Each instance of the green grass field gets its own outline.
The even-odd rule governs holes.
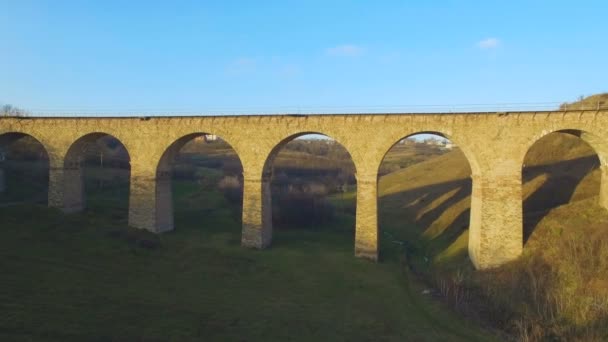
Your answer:
[[[89,195],[90,210],[80,214],[68,215],[40,206],[29,205],[0,208],[3,235],[0,244],[0,341],[200,341],[205,340],[238,341],[488,341],[494,338],[449,312],[434,300],[421,294],[423,288],[409,277],[396,244],[382,263],[377,264],[353,258],[353,217],[340,213],[338,222],[317,231],[293,230],[276,232],[273,247],[263,251],[240,248],[240,210],[229,206],[221,194],[213,191],[202,192],[199,186],[191,183],[177,183],[175,189],[176,231],[158,236],[128,230],[126,223],[126,189],[109,189]]]

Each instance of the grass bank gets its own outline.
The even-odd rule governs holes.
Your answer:
[[[395,257],[376,264],[353,258],[353,219],[339,215],[343,221],[312,232],[300,229],[277,232],[273,247],[263,252],[240,247],[240,223],[238,211],[231,207],[217,191],[200,192],[196,184],[180,183],[175,186],[176,231],[159,236],[128,230],[123,193],[108,190],[91,194],[89,201],[93,209],[80,214],[68,215],[40,206],[16,206],[0,208],[3,236],[0,242],[0,340],[15,341],[198,341],[202,340],[233,341],[306,341],[317,340],[372,341],[487,341],[493,338],[420,294],[421,288],[409,279],[396,252]]]
[[[528,341],[560,340],[575,341],[607,341],[608,334],[608,211],[598,205],[598,191],[600,178],[599,163],[592,149],[576,136],[554,133],[538,141],[528,153],[522,175],[522,193],[524,220],[524,253],[518,260],[492,270],[480,272],[474,270],[468,257],[468,233],[471,188],[470,171],[465,157],[457,150],[381,177],[379,214],[381,230],[406,243],[409,268],[434,288],[433,293],[456,311],[476,321],[501,329],[517,340]]]

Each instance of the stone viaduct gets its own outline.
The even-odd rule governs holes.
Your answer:
[[[84,196],[80,160],[84,147],[104,135],[112,135],[123,143],[130,156],[131,172],[129,210],[129,222],[131,226],[157,233],[173,230],[173,208],[171,194],[171,163],[176,152],[188,141],[203,134],[216,134],[229,143],[237,153],[243,166],[244,197],[242,219],[242,244],[249,247],[262,248],[269,246],[272,238],[270,187],[273,159],[282,145],[301,135],[312,133],[324,134],[336,140],[349,151],[356,169],[357,193],[356,207],[355,256],[376,260],[378,255],[377,187],[379,166],[388,150],[401,139],[417,133],[435,133],[448,138],[463,150],[472,170],[472,193],[469,234],[469,256],[478,269],[494,267],[518,257],[523,249],[522,204],[522,164],[527,151],[540,137],[557,131],[575,134],[590,144],[599,155],[602,178],[599,202],[608,208],[608,110],[580,111],[404,114],[282,115],[170,117],[54,117],[0,118],[0,145],[27,134],[40,141],[48,153],[50,169],[48,205],[69,212],[83,210]]]

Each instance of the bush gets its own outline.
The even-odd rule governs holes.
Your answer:
[[[557,225],[538,233],[537,238],[519,259],[495,269],[472,272],[439,270],[431,276],[440,295],[456,310],[501,329],[516,337],[520,341],[608,341],[608,241],[607,226],[589,226],[563,231]]]
[[[195,180],[196,178],[195,176],[196,170],[195,166],[191,164],[179,164],[174,166],[173,171],[173,177],[174,179],[185,180]]]
[[[236,204],[242,204],[243,196],[243,190],[241,182],[237,176],[224,176],[218,183],[218,189],[223,192],[224,196],[229,203]]]
[[[309,192],[300,191],[292,189],[292,190],[274,195],[276,199],[276,205],[273,209],[273,220],[279,227],[310,228],[316,229],[320,225],[331,221],[334,217],[335,211],[333,205],[323,196]]]

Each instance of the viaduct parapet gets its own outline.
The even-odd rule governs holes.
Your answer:
[[[478,269],[494,267],[514,259],[521,254],[523,246],[522,202],[522,165],[527,151],[538,139],[552,132],[564,132],[577,135],[591,145],[599,155],[602,178],[599,203],[608,208],[608,110],[582,111],[476,113],[388,114],[213,116],[181,117],[54,117],[0,118],[0,145],[27,134],[33,137],[44,146],[49,157],[49,205],[71,213],[84,209],[84,191],[81,166],[82,155],[86,145],[107,134],[121,140],[130,155],[130,178],[129,222],[131,226],[157,233],[173,230],[173,207],[171,193],[171,163],[176,152],[193,137],[211,133],[222,138],[234,148],[242,163],[244,184],[242,245],[261,249],[270,245],[272,238],[270,187],[273,160],[281,146],[296,137],[312,133],[324,134],[342,144],[350,154],[356,169],[357,191],[356,209],[355,256],[376,260],[378,256],[377,186],[379,166],[388,150],[401,139],[417,133],[434,133],[448,138],[464,152],[472,171],[472,193],[469,234],[469,256]]]

